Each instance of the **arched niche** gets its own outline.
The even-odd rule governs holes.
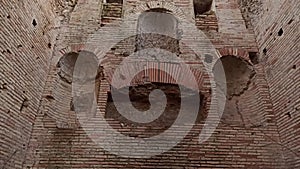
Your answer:
[[[195,16],[203,14],[211,10],[213,6],[213,0],[193,0],[193,3]]]
[[[103,76],[102,73],[102,68],[98,66],[98,61],[96,56],[94,53],[87,51],[79,51],[77,52],[70,52],[63,55],[59,60],[54,70],[55,74],[53,81],[51,85],[51,98],[53,99],[50,104],[48,112],[49,116],[55,119],[57,124],[58,128],[67,128],[74,127],[76,120],[76,113],[74,107],[74,101],[78,106],[82,102],[83,107],[88,105],[75,97],[72,92],[74,83],[81,85],[81,91],[79,91],[85,95],[92,94],[98,96],[99,78]],[[86,85],[92,80],[96,80],[95,89],[95,93],[86,92],[90,86]]]
[[[253,83],[252,83],[255,72],[253,66],[248,62],[242,58],[230,55],[227,55],[222,57],[218,60],[216,64],[222,64],[223,66],[226,79],[227,92],[222,94],[226,95],[226,102],[225,107],[221,121],[227,124],[242,126],[249,126],[253,123],[263,121],[258,114],[256,114],[257,111],[255,109],[253,110],[251,105],[258,105],[256,97],[253,93]],[[225,89],[220,89],[220,86],[225,86],[216,78],[222,71],[220,66],[215,66],[213,71],[217,85],[222,92]]]
[[[251,79],[255,73],[252,65],[251,65],[245,60],[241,58],[239,58],[235,56],[227,55],[229,56],[224,56],[218,60],[216,64],[222,64],[224,69],[226,79],[227,93],[227,98],[232,98],[232,97],[241,95],[244,91],[245,90],[247,90],[249,84]],[[215,67],[213,70],[214,74],[217,75],[223,71],[219,70],[220,67]],[[218,79],[215,80],[218,82]]]
[[[59,61],[57,65],[57,68],[59,68],[58,75],[64,80],[69,83],[72,83],[75,79],[75,81],[82,82],[92,80],[96,78],[99,78],[101,70],[98,67],[98,61],[96,56],[94,53],[87,51],[80,51],[78,52],[71,52],[64,55]],[[74,75],[75,68],[75,64],[77,64],[76,67],[77,71]],[[94,68],[98,68],[97,72],[95,72]],[[80,59],[80,63],[76,62]]]
[[[137,32],[138,33],[136,41],[136,51],[148,48],[158,48],[167,50],[173,53],[179,53],[178,27],[178,21],[176,17],[168,10],[161,8],[155,8],[144,12],[140,15],[138,19]]]

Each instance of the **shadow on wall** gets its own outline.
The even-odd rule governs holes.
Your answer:
[[[213,1],[214,0],[193,0],[194,10],[195,16],[203,14],[211,10],[212,5]]]

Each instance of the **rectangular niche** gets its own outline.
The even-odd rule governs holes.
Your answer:
[[[103,26],[114,21],[115,20],[120,19],[122,18],[123,8],[123,0],[104,0],[102,6],[101,22],[101,26]]]

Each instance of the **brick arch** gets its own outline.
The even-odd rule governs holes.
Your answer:
[[[72,85],[73,81],[71,81],[69,76],[64,73],[63,77],[58,73],[60,68],[57,66],[62,58],[68,54],[73,52],[78,53],[81,51],[92,53],[84,49],[84,44],[74,44],[57,51],[55,54],[55,59],[51,66],[46,83],[45,91],[47,98],[52,98],[52,102],[53,106],[47,112],[48,115],[55,120],[58,128],[72,128],[76,127],[76,116],[72,106],[74,99],[72,95]],[[98,65],[98,70],[95,81],[95,88],[100,88],[99,87],[100,83],[99,79],[103,78],[102,71],[102,67]],[[96,89],[96,96],[99,96],[99,91]],[[92,75],[89,71],[88,75]],[[93,79],[89,78],[88,80]]]
[[[121,80],[120,83],[121,84],[130,84],[130,86],[136,86],[141,85],[147,83],[151,83],[174,84],[178,84],[194,90],[202,91],[204,87],[205,79],[205,73],[201,71],[198,69],[191,69],[189,70],[193,73],[191,75],[195,78],[197,85],[192,84],[192,81],[186,80],[182,80],[181,82],[177,82],[171,75],[164,71],[162,70],[166,70],[169,72],[174,76],[174,74],[177,78],[181,79],[185,79],[194,78],[192,77],[188,77],[183,74],[181,74],[183,70],[179,63],[162,62],[148,61],[144,61],[144,63],[140,65],[140,61],[138,65],[143,67],[138,68],[131,65],[127,65],[128,69],[127,68],[125,74],[135,75],[133,79],[129,79],[124,83],[124,80]],[[115,70],[110,69],[106,69],[105,72],[106,77],[109,84],[112,84],[113,76],[119,76],[114,74]],[[140,71],[139,73],[137,69],[142,69],[141,73]],[[121,87],[125,87],[127,85],[125,85]]]
[[[189,20],[189,19],[185,14],[180,8],[176,6],[174,2],[167,2],[163,1],[159,0],[161,1],[155,1],[143,2],[139,5],[133,8],[128,10],[128,13],[124,15],[124,19],[125,18],[131,17],[131,14],[140,14],[146,11],[153,9],[160,8],[165,9],[171,12],[172,12],[173,15],[180,20]]]
[[[56,65],[58,63],[59,59],[63,57],[65,54],[73,52],[79,52],[80,50],[84,50],[85,45],[83,44],[75,44],[68,46],[64,48],[57,50],[57,52],[55,52],[54,65]]]
[[[231,55],[229,56],[236,56],[236,57],[244,59],[246,61],[252,65],[253,65],[253,64],[250,59],[248,51],[241,48],[222,48],[217,50],[219,51],[221,57],[227,56]]]

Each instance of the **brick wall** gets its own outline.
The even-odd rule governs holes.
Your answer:
[[[59,21],[53,19],[53,2],[39,1],[40,7],[35,8],[38,25],[32,28],[32,18],[28,19],[15,20],[15,24],[23,24],[31,28],[25,30],[40,32],[21,35],[21,40],[34,38],[35,49],[24,49],[27,45],[31,48],[31,44],[24,45],[18,50],[17,38],[13,38],[16,42],[9,40],[4,45],[1,56],[8,59],[3,60],[4,64],[20,67],[18,57],[11,57],[14,53],[23,55],[25,59],[20,72],[14,70],[9,67],[5,69],[4,79],[31,83],[18,86],[23,83],[10,84],[7,80],[0,86],[5,95],[0,97],[7,105],[1,109],[1,115],[7,119],[0,125],[7,134],[0,140],[4,142],[1,148],[1,159],[6,168],[22,168],[22,162],[24,168],[151,168],[288,168],[292,168],[300,163],[295,154],[297,148],[297,120],[298,102],[293,102],[297,96],[289,101],[288,97],[292,92],[296,93],[296,85],[291,81],[289,90],[277,89],[281,84],[273,73],[280,74],[284,78],[297,78],[297,48],[290,43],[286,43],[289,47],[285,50],[280,50],[284,56],[288,49],[294,49],[295,56],[293,61],[285,62],[274,51],[284,42],[290,42],[291,37],[297,38],[291,32],[296,32],[297,18],[292,21],[284,15],[273,15],[279,10],[283,14],[293,11],[287,16],[292,17],[297,12],[297,1],[292,2],[293,7],[288,5],[284,8],[277,7],[259,21],[266,24],[257,24],[254,31],[247,28],[236,0],[215,0],[215,18],[213,24],[218,23],[218,29],[205,29],[205,33],[217,49],[220,56],[234,56],[246,62],[253,68],[256,73],[242,93],[231,100],[227,100],[228,110],[224,112],[221,122],[209,140],[202,144],[198,144],[198,136],[204,124],[204,119],[198,121],[191,131],[181,143],[166,153],[147,159],[133,159],[120,157],[103,150],[93,142],[76,118],[76,114],[72,109],[71,85],[64,83],[58,74],[59,70],[56,65],[61,57],[66,53],[89,49],[85,44],[88,37],[108,23],[102,19],[108,14],[103,12],[102,0],[78,0],[72,5],[63,6],[68,9],[62,16]],[[105,76],[99,80],[97,107],[100,113],[105,114],[110,84],[111,73],[120,62],[135,50],[135,37],[130,37],[113,46],[106,55],[103,64]],[[168,0],[163,2],[146,0],[141,1],[133,0],[126,0],[122,7],[122,18],[125,19],[132,12],[142,13],[150,8],[160,7],[171,11],[177,17],[187,16],[187,19],[195,25],[199,24],[194,18],[193,4],[191,0]],[[205,74],[196,73],[203,70],[203,64],[199,62],[187,44],[180,42],[180,57],[194,68],[199,81],[202,87],[201,91],[204,97],[204,109],[198,113],[203,117],[207,117],[207,108],[211,104],[209,88],[210,84]],[[28,9],[24,10],[21,4],[12,8],[20,11],[12,13],[10,18],[1,13],[4,17],[1,21],[7,33],[4,37],[15,36],[10,34],[15,30],[8,23],[16,15],[23,17],[35,12],[29,12],[33,4],[27,3]],[[280,25],[283,29],[283,35],[276,41],[277,45],[272,45],[273,39],[277,32],[270,38],[265,32],[267,25],[273,28],[266,31],[275,30],[279,25],[272,26],[277,19],[289,22],[286,26]],[[112,118],[107,118],[110,124],[127,135],[135,136],[144,131],[139,129],[132,131],[117,120]],[[51,26],[53,21],[60,26],[56,42],[49,45],[47,40],[54,38],[53,32],[44,27],[38,29],[47,19]],[[266,56],[261,56],[258,65],[250,60],[249,52],[264,52],[265,46],[267,50]],[[287,63],[292,63],[289,76],[284,76],[280,66],[274,67],[274,62]],[[158,80],[153,70],[146,75],[151,77],[154,82],[167,82]],[[172,133],[174,137],[190,124],[180,126],[176,126],[178,130]],[[130,20],[134,26],[127,28],[136,31],[137,18]],[[38,52],[39,64],[32,64],[33,58]],[[17,134],[16,143],[7,138]],[[193,40],[195,34],[188,34],[186,39]],[[295,129],[286,127],[291,121]],[[21,76],[17,73],[27,72],[26,76]],[[270,15],[279,17],[268,20]],[[91,51],[97,55],[102,51]],[[295,136],[285,136],[292,132]],[[148,132],[155,135],[158,131]],[[95,47],[100,44],[88,44]],[[117,9],[119,17],[120,5]],[[41,35],[44,28],[45,36]],[[9,7],[6,1],[4,7]],[[7,118],[10,113],[13,118]],[[22,151],[24,140],[26,144]],[[29,147],[26,148],[30,137]],[[21,12],[27,10],[26,15]],[[285,107],[280,105],[286,102]],[[24,53],[17,51],[22,49]],[[283,82],[289,83],[288,79]],[[23,94],[24,89],[28,90]],[[31,133],[33,122],[34,126]]]
[[[263,16],[259,18],[254,18],[253,21],[260,50],[260,60],[264,63],[266,78],[268,82],[271,98],[274,108],[274,113],[278,128],[282,145],[284,149],[284,155],[287,168],[300,168],[300,144],[299,133],[300,129],[299,126],[300,122],[299,99],[299,66],[300,62],[299,39],[300,36],[299,31],[299,15],[300,11],[299,9],[300,5],[299,1],[288,0],[284,1],[277,1],[270,6],[271,1],[265,1],[263,4]]]
[[[210,13],[203,14],[201,15],[197,15],[195,18],[196,26],[201,30],[213,30],[218,31],[218,21],[216,16],[214,12],[210,12]]]
[[[103,3],[102,6],[102,11],[101,22],[101,26],[105,26],[108,23],[110,23],[121,18],[122,18],[122,13],[123,13],[122,9],[123,7],[123,3]]]
[[[0,37],[1,41],[0,46],[0,107],[0,130],[1,134],[0,139],[1,140],[0,147],[0,168],[22,168],[23,163],[31,134],[36,115],[39,113],[39,106],[42,93],[48,72],[49,64],[49,60],[52,53],[56,33],[55,28],[57,26],[53,8],[49,2],[39,0],[37,1],[13,1],[5,0],[0,2]]]

